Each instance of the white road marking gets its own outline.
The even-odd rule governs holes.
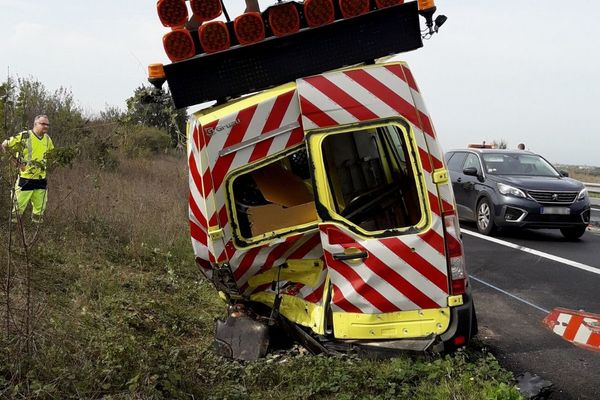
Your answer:
[[[471,274],[469,274],[469,279],[472,279],[480,283],[498,291],[504,294],[521,302],[537,309],[547,314],[550,312],[550,311],[536,305],[523,299],[504,290],[497,287],[478,278],[477,278]]]
[[[469,235],[493,242],[501,245],[539,256],[554,261],[562,263],[566,265],[599,275],[600,275],[600,269],[584,264],[564,258],[546,253],[506,241],[480,234],[476,232],[465,229],[461,229],[461,231]]]
[[[600,208],[597,208],[591,207],[591,210],[596,211],[600,211]]]

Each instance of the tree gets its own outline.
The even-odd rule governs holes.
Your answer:
[[[173,146],[179,145],[185,142],[185,126],[187,115],[184,109],[176,109],[171,96],[169,92],[162,91],[149,86],[140,86],[135,90],[134,95],[127,100],[127,111],[125,119],[127,123],[137,124],[160,128],[166,131],[170,137]]]

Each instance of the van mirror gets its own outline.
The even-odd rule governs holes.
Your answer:
[[[476,168],[474,167],[468,167],[463,169],[463,174],[470,176],[478,176],[478,172]]]
[[[561,170],[559,172],[561,176],[565,177],[569,177],[569,173],[567,171]]]

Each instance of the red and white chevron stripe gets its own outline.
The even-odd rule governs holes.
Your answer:
[[[600,315],[561,308],[556,308],[544,319],[544,323],[556,334],[568,341],[587,350],[600,352]]]

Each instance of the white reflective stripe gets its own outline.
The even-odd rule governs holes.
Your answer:
[[[299,92],[305,98],[317,107],[322,112],[339,124],[344,124],[358,122],[358,119],[356,118],[342,107],[313,86],[305,81],[300,81],[301,85]]]
[[[558,324],[554,327],[553,331],[557,334],[561,336],[563,335],[571,319],[571,315],[562,313],[558,316],[557,320]]]
[[[587,344],[587,342],[592,333],[590,329],[584,324],[581,324],[573,341],[579,343],[583,344]],[[590,323],[590,322],[594,322],[594,320],[588,318],[584,318],[584,321]]]
[[[441,306],[446,306],[447,293],[438,287],[427,277],[417,270],[410,264],[403,260],[391,250],[376,241],[365,240],[361,244],[371,253],[383,263],[401,276],[427,297]],[[421,307],[415,306],[414,308],[418,309]]]
[[[335,285],[345,299],[354,306],[360,309],[361,313],[367,314],[374,313],[381,313],[381,311],[376,308],[368,301],[358,293],[355,290],[350,283],[343,276],[330,267],[328,270],[332,284]],[[333,303],[332,304],[333,311],[345,311]]]

